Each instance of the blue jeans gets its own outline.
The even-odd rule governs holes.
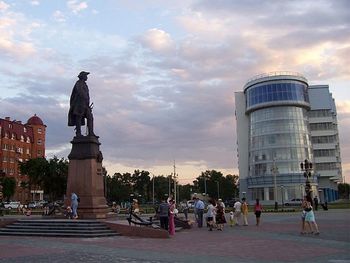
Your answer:
[[[198,221],[198,226],[200,229],[203,225],[203,219],[204,209],[197,209]]]

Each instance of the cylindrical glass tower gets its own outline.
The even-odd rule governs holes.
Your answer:
[[[304,159],[313,160],[312,152],[311,137],[308,125],[308,111],[310,107],[308,95],[308,84],[306,78],[299,74],[287,72],[276,72],[271,74],[260,75],[251,80],[245,85],[244,90],[246,101],[246,111],[249,121],[249,154],[248,187],[251,192],[251,199],[258,198],[262,200],[289,200],[293,198],[300,198],[303,194],[302,184],[306,181],[301,175],[300,164]]]

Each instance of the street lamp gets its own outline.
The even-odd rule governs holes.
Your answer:
[[[271,170],[272,174],[274,177],[274,192],[275,206],[275,210],[279,209],[278,208],[278,196],[277,185],[277,181],[276,176],[278,172],[278,168],[275,163],[275,159],[273,159],[273,164]]]
[[[220,194],[219,193],[219,181],[216,181],[217,185],[217,198],[219,199]]]
[[[300,191],[301,199],[302,201],[304,196],[303,191],[303,184],[300,184]]]
[[[303,172],[304,170],[304,174],[303,174],[306,179],[305,185],[305,189],[306,197],[307,201],[311,203],[312,204],[311,192],[312,192],[311,186],[309,178],[312,176],[311,172],[313,168],[313,164],[306,159],[305,158],[304,162],[300,163],[300,167]]]
[[[284,208],[284,186],[283,185],[279,186],[281,187],[281,191],[282,203],[282,208]]]

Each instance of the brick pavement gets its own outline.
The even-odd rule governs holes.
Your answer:
[[[350,262],[350,227],[347,221],[350,214],[350,210],[332,210],[328,211],[316,211],[316,218],[321,232],[321,236],[306,235],[300,236],[300,213],[272,214],[262,214],[262,225],[257,228],[254,224],[254,214],[249,215],[249,226],[230,227],[226,226],[223,232],[219,231],[208,232],[206,228],[199,229],[195,227],[189,230],[183,230],[170,239],[153,239],[122,237],[92,238],[71,238],[15,237],[0,237],[0,262],[97,262],[217,262],[322,262],[339,263]]]

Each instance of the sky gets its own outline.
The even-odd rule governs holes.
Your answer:
[[[48,158],[55,156],[68,158],[75,129],[67,126],[70,93],[81,70],[91,72],[88,81],[93,108],[95,133],[100,136],[101,148],[104,157],[103,164],[111,176],[116,172],[132,172],[136,169],[146,170],[155,175],[168,175],[174,171],[175,160],[179,183],[188,183],[207,169],[220,171],[224,174],[238,174],[234,91],[242,91],[247,80],[258,74],[279,71],[299,72],[307,78],[310,84],[328,84],[337,104],[343,174],[350,183],[350,140],[346,131],[350,129],[350,94],[348,90],[350,77],[350,1],[344,0],[325,1],[315,0],[306,1],[254,0],[178,0],[84,0],[0,0],[0,118],[9,117],[25,122],[36,113],[47,126],[46,153]]]

